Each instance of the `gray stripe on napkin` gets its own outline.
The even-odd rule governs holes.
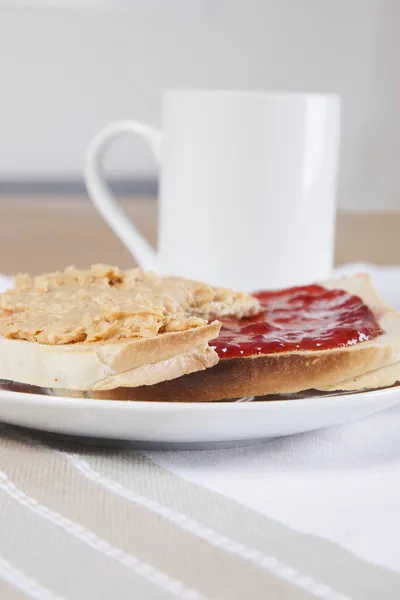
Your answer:
[[[135,589],[140,597],[158,600],[169,598],[169,596],[135,573],[87,545],[61,529],[55,524],[33,513],[0,490],[0,528],[1,532],[0,545],[0,552],[14,567],[23,572],[26,577],[34,579],[44,588],[65,599],[83,600],[97,597],[101,593],[104,598],[116,598],[123,600],[131,600],[130,590]],[[39,479],[37,470],[33,475],[37,479],[37,483],[43,484],[43,474]],[[0,595],[1,600],[9,600],[8,596]]]
[[[157,571],[150,579],[160,582],[165,576],[170,580],[164,589],[177,590],[175,596],[194,600],[202,598],[234,600],[268,597],[286,600],[308,600],[313,597],[310,593],[240,557],[229,553],[169,521],[147,507],[138,505],[91,480],[71,462],[71,457],[56,450],[43,448],[33,444],[3,436],[0,440],[0,457],[2,468],[7,476],[19,490],[38,503],[74,524],[79,524],[113,548],[109,558],[110,567],[115,568],[111,555],[121,551],[124,557],[134,557],[141,563]],[[91,552],[84,562],[92,569],[97,569],[100,577],[108,570],[109,566],[99,564],[99,554],[81,543],[84,548],[76,549],[76,541],[72,536],[65,538],[66,531],[59,532],[56,525],[30,512],[25,507],[11,505],[7,508],[11,532],[23,527],[29,543],[41,548],[46,538],[42,534],[43,528],[52,526],[55,530],[53,540],[48,542],[48,549],[59,555],[63,546],[75,544],[67,554],[72,568],[80,552]],[[43,573],[43,565],[31,566],[31,575],[55,589],[58,570],[59,594],[62,578],[62,562],[53,559],[53,579]],[[137,586],[137,572],[133,583],[125,588],[133,593],[131,597],[151,599],[160,597],[159,590],[164,588],[162,584],[144,595]],[[62,595],[68,600],[79,598],[64,586]],[[12,559],[21,561],[21,548],[15,550]],[[138,461],[139,469],[145,465],[140,457],[133,455],[132,462]],[[14,512],[23,510],[22,525]],[[181,479],[177,477],[177,494]],[[157,478],[158,468],[154,466],[154,472]],[[122,461],[128,469],[133,466]],[[106,461],[107,452],[101,454]],[[116,593],[114,597],[125,597]]]
[[[400,598],[400,575],[390,570],[367,563],[335,543],[310,535],[299,533],[224,496],[183,479],[159,466],[147,458],[130,452],[104,455],[104,453],[90,453],[88,460],[91,466],[102,475],[111,479],[125,487],[156,501],[208,527],[231,540],[269,556],[273,556],[284,565],[288,565],[341,593],[349,596],[354,600],[376,600],[377,598],[394,599]]]

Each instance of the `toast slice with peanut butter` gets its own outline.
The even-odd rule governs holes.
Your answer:
[[[47,388],[60,388],[72,390],[109,390],[120,387],[131,387],[151,385],[215,366],[219,358],[208,342],[217,337],[221,326],[217,318],[229,315],[240,317],[255,314],[260,310],[259,302],[250,295],[175,277],[162,277],[136,269],[124,271],[105,265],[95,265],[86,271],[69,267],[63,271],[36,276],[20,275],[16,277],[15,288],[0,295],[0,378]]]

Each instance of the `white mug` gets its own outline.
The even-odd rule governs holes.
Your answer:
[[[335,203],[340,121],[340,100],[336,96],[306,94],[221,91],[176,90],[166,92],[163,97],[163,132],[137,122],[123,121],[106,126],[91,142],[86,157],[85,180],[90,198],[142,268],[165,274],[174,274],[238,289],[251,290],[297,285],[329,277],[333,266]],[[126,218],[104,179],[102,164],[104,154],[116,139],[128,133],[139,134],[148,142],[160,164],[159,236],[157,253]]]

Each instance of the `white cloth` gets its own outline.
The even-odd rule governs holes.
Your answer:
[[[337,543],[365,560],[400,572],[400,405],[371,417],[339,427],[268,441],[264,443],[235,449],[179,452],[147,452],[146,454],[161,466],[182,477],[227,496],[298,531],[316,535]],[[338,275],[357,271],[370,271],[377,288],[384,298],[400,311],[400,267],[374,267],[370,265],[348,265],[337,270]],[[0,291],[11,285],[11,279],[2,277],[0,281]]]
[[[262,444],[237,449],[181,452],[147,452],[149,456],[161,466],[180,476],[225,495],[300,532],[316,535],[337,543],[365,560],[400,572],[400,406],[368,418],[339,427],[268,441]]]

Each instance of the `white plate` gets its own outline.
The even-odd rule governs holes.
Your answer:
[[[196,404],[184,403],[140,402],[126,402],[55,397],[43,394],[0,390],[0,422],[76,437],[96,438],[95,443],[106,440],[124,440],[138,443],[143,447],[159,445],[166,446],[227,446],[253,443],[260,440],[309,431],[341,424],[367,416],[397,404],[400,400],[400,386],[387,389],[323,397],[319,396],[305,395],[300,399],[250,402],[246,403],[232,402]]]

